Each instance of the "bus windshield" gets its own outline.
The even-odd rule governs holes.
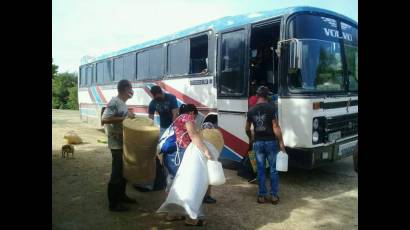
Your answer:
[[[292,66],[295,59],[297,62],[297,68],[290,67],[289,76],[289,86],[291,90],[323,91],[340,91],[344,90],[343,71],[343,67],[341,57],[340,45],[337,43],[327,41],[313,40],[299,40],[298,45],[296,46],[291,46],[290,55],[291,60],[290,62]],[[294,55],[297,55],[301,58],[298,60]]]
[[[301,14],[293,17],[289,22],[288,27],[289,47],[288,78],[288,86],[291,91],[296,91],[303,92],[307,91],[316,92],[345,92],[347,91],[356,92],[358,88],[357,59],[358,59],[357,42],[357,28],[351,25],[332,18],[317,15]],[[344,70],[344,62],[346,65]]]

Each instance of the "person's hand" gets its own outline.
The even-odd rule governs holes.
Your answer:
[[[129,111],[128,112],[128,118],[132,118],[131,119],[135,118],[135,114],[133,112]]]
[[[286,152],[285,149],[285,147],[283,143],[280,144],[280,149],[282,152]]]
[[[249,143],[248,151],[251,151],[253,147],[253,140],[250,140]]]

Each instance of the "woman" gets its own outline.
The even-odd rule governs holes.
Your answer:
[[[194,105],[190,104],[182,104],[179,110],[179,116],[174,122],[174,128],[176,137],[177,149],[177,154],[175,162],[175,172],[169,172],[171,173],[175,173],[174,176],[175,176],[180,164],[183,160],[185,151],[188,146],[191,142],[195,144],[200,151],[204,154],[206,158],[211,159],[211,154],[208,148],[204,145],[203,141],[200,136],[195,127],[195,119],[198,114],[198,110]],[[198,218],[194,219],[187,218],[188,219],[184,223],[188,225],[201,226],[205,224],[204,220]],[[180,220],[184,218],[180,216],[175,216],[168,214],[166,219],[169,221],[176,220]]]

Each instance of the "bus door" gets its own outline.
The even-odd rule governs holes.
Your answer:
[[[249,35],[249,26],[229,31],[223,31],[219,34],[218,43],[217,92],[218,125],[223,133],[225,142],[225,147],[220,157],[239,161],[247,152],[248,144],[248,137],[246,136],[245,129],[246,114],[248,110],[248,76],[249,69],[248,65]]]

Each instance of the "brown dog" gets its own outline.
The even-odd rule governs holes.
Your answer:
[[[61,154],[62,152],[62,158],[67,158],[68,160],[69,156],[69,152],[70,153],[72,154],[72,158],[74,158],[74,146],[69,144],[65,144],[67,145],[63,145],[62,148]]]

